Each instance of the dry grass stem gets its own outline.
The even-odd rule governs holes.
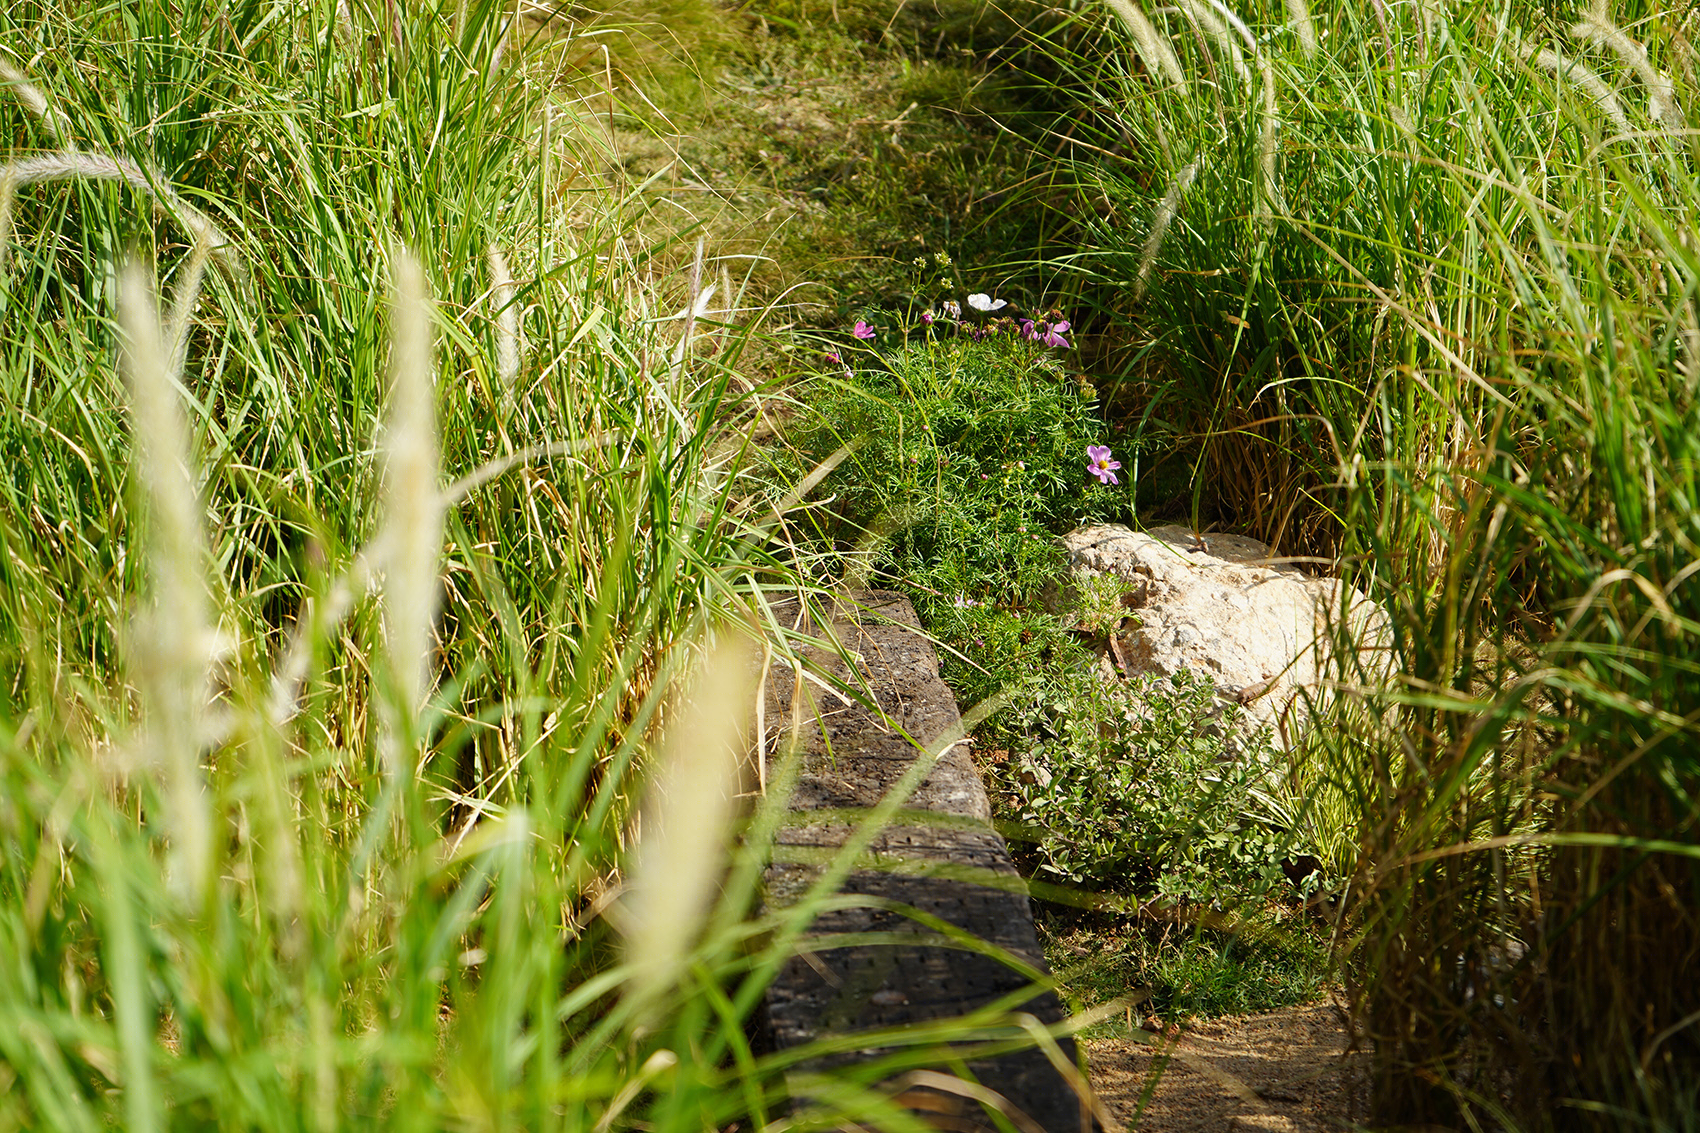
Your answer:
[[[130,381],[135,473],[147,519],[142,571],[152,590],[146,608],[134,618],[131,671],[141,695],[142,721],[138,744],[142,764],[162,772],[165,782],[164,822],[169,840],[168,875],[173,890],[189,905],[197,903],[210,876],[213,825],[200,763],[210,691],[209,672],[217,651],[206,580],[207,561],[199,496],[192,467],[188,431],[167,362],[151,285],[137,264],[122,269],[119,306],[125,338],[125,370]]]

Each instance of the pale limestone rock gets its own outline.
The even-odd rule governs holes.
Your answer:
[[[1121,605],[1132,615],[1115,634],[1116,653],[1129,672],[1169,676],[1186,667],[1213,680],[1222,699],[1243,703],[1250,725],[1271,725],[1276,743],[1289,747],[1298,740],[1308,712],[1301,690],[1318,703],[1341,674],[1329,625],[1348,614],[1359,667],[1371,672],[1383,670],[1388,626],[1383,612],[1355,589],[1345,593],[1339,579],[1308,576],[1291,563],[1272,558],[1268,546],[1248,538],[1210,533],[1201,549],[1188,529],[1171,525],[1142,533],[1114,524],[1078,529],[1062,538],[1075,579],[1115,574],[1126,585]]]

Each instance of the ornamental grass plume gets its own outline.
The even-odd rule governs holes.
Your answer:
[[[1209,0],[1178,0],[1177,5],[1201,33],[1214,43],[1220,53],[1226,57],[1242,82],[1250,83],[1251,73],[1245,62],[1242,51],[1228,25],[1213,7],[1220,8]]]
[[[1232,57],[1242,78],[1249,81],[1250,76],[1234,40],[1236,34],[1257,64],[1263,98],[1263,103],[1258,152],[1258,169],[1259,191],[1255,212],[1267,221],[1274,211],[1285,211],[1285,205],[1276,177],[1276,161],[1279,123],[1274,69],[1259,48],[1257,39],[1241,18],[1221,0],[1205,0],[1215,12],[1221,28],[1219,42],[1233,49]]]
[[[1312,19],[1305,0],[1285,0],[1289,21],[1303,53],[1308,58],[1314,57],[1318,48],[1318,41]]]
[[[212,219],[180,197],[160,173],[148,171],[127,158],[67,149],[14,160],[0,167],[0,178],[9,179],[19,187],[30,184],[77,180],[101,180],[121,182],[149,195],[170,209],[195,239],[208,241],[215,255],[230,267],[238,266],[230,239]]]
[[[621,927],[631,971],[629,993],[640,1014],[678,981],[710,908],[726,858],[743,768],[748,759],[755,706],[757,669],[751,644],[735,627],[724,627],[719,640],[706,653],[675,708],[675,718],[667,728],[661,758],[645,798]]]
[[[515,299],[515,287],[507,259],[498,245],[493,242],[489,245],[487,257],[491,281],[491,301],[494,307],[497,333],[497,366],[500,385],[500,409],[505,422],[512,416],[521,357],[519,314]]]
[[[1630,133],[1632,128],[1615,92],[1599,75],[1579,61],[1570,59],[1555,50],[1544,48],[1533,53],[1530,58],[1535,65],[1552,72],[1562,80],[1572,83],[1587,95],[1600,109],[1621,133]]]
[[[375,556],[383,574],[385,640],[399,709],[405,721],[421,707],[427,688],[439,584],[443,525],[435,418],[435,378],[432,345],[431,306],[423,270],[408,250],[398,248],[394,254],[389,408],[384,439],[380,510],[383,517]]]
[[[1181,201],[1197,174],[1199,163],[1195,160],[1181,169],[1172,180],[1154,215],[1151,230],[1142,249],[1134,287],[1135,299],[1142,298],[1147,288],[1151,272],[1167,231],[1179,208]]]
[[[1686,129],[1686,119],[1677,101],[1674,84],[1651,64],[1645,46],[1634,40],[1611,20],[1604,0],[1596,0],[1571,29],[1573,36],[1587,43],[1609,47],[1640,78],[1648,89],[1648,115],[1672,132]]]
[[[1186,87],[1186,79],[1172,46],[1165,37],[1161,36],[1143,10],[1132,0],[1105,0],[1106,5],[1125,25],[1135,42],[1136,48],[1149,74],[1164,80],[1172,87]]]
[[[0,80],[6,83],[26,110],[41,122],[55,142],[63,145],[68,132],[63,121],[42,92],[20,71],[4,58],[0,56]]]
[[[199,759],[207,739],[206,715],[211,696],[210,671],[218,650],[207,584],[208,556],[201,521],[202,511],[181,404],[170,373],[151,285],[138,265],[130,263],[120,271],[119,313],[124,335],[123,367],[129,381],[134,440],[132,457],[140,511],[144,516],[141,573],[151,594],[133,619],[127,661],[140,701],[141,728],[135,743],[140,766],[157,771],[165,780],[161,824],[168,840],[167,875],[171,890],[189,908],[198,906],[212,875],[212,812]]]

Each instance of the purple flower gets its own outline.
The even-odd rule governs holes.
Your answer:
[[[1063,337],[1063,333],[1070,330],[1070,323],[1065,320],[1051,325],[1041,338],[1043,344],[1050,347],[1065,349],[1070,347],[1069,342]]]
[[[1024,318],[1020,320],[1021,334],[1030,341],[1036,341],[1040,338],[1040,333],[1036,328],[1033,320]]]
[[[836,365],[843,365],[842,356],[836,351],[826,351],[825,356],[826,360]]]
[[[876,337],[876,332],[874,328],[864,320],[858,320],[853,328],[853,334],[857,339],[866,340],[872,339]]]
[[[1089,446],[1087,452],[1089,459],[1088,470],[1090,474],[1098,477],[1100,484],[1120,484],[1114,472],[1122,467],[1120,462],[1113,460],[1111,450],[1108,446]]]
[[[921,313],[920,319],[923,325],[930,326],[935,322],[935,317],[931,309]]]

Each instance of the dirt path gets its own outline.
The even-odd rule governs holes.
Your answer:
[[[1340,1130],[1366,1112],[1365,1052],[1348,1053],[1348,1035],[1342,1014],[1331,1002],[1289,1008],[1269,1014],[1199,1021],[1178,1035],[1152,1036],[1149,1042],[1113,1038],[1086,1042],[1093,1085],[1115,1119],[1142,1133],[1223,1133],[1232,1130],[1267,1130],[1282,1133],[1319,1133]],[[1159,1062],[1163,1073],[1141,1112],[1139,1103]]]

